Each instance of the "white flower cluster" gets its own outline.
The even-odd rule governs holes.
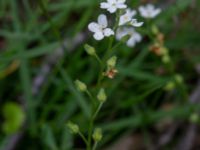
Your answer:
[[[134,18],[137,13],[136,10],[132,10],[125,5],[126,0],[106,0],[108,1],[100,3],[100,8],[105,9],[110,13],[112,14],[116,12],[118,12],[118,14],[120,14],[117,24],[117,28],[113,29],[108,27],[108,23],[107,16],[104,14],[100,14],[98,17],[97,22],[91,22],[88,26],[88,28],[93,34],[94,39],[99,40],[105,39],[103,38],[106,37],[113,36],[115,35],[117,40],[121,40],[124,36],[129,35],[130,37],[128,41],[127,42],[127,46],[132,47],[134,47],[136,43],[140,42],[142,40],[142,36],[137,32],[136,32],[134,28],[137,27],[141,27],[143,24],[143,22],[139,22]],[[156,9],[153,5],[149,4],[145,5],[147,6],[141,6],[139,7],[139,11],[140,15],[144,18],[153,18],[157,16],[161,11],[160,9]]]

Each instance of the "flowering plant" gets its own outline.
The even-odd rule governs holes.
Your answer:
[[[81,81],[77,80],[75,82],[77,89],[82,92],[86,93],[91,100],[92,103],[91,108],[91,116],[89,120],[88,138],[85,137],[80,130],[77,124],[70,122],[69,121],[68,126],[72,132],[72,133],[79,134],[85,143],[88,150],[95,150],[98,144],[101,140],[103,136],[102,131],[99,127],[94,130],[95,120],[97,116],[107,99],[106,92],[105,88],[102,83],[104,78],[107,77],[110,79],[114,79],[118,71],[116,68],[117,61],[117,57],[113,54],[119,45],[125,42],[129,47],[134,47],[138,43],[142,41],[142,36],[138,31],[137,33],[137,28],[142,27],[145,22],[139,22],[136,18],[137,11],[127,7],[126,0],[108,0],[105,2],[100,3],[100,8],[105,9],[112,15],[115,13],[115,22],[113,23],[113,27],[109,24],[110,22],[105,14],[100,14],[97,19],[97,22],[93,22],[89,23],[88,28],[93,34],[93,38],[99,42],[105,38],[109,38],[110,40],[108,47],[102,59],[99,56],[95,48],[87,44],[84,47],[88,55],[92,56],[99,62],[100,68],[99,76],[97,80],[97,85],[96,85],[99,90],[96,97],[91,93],[86,84]],[[139,12],[142,17],[149,19],[155,18],[161,11],[160,9],[155,9],[153,5],[149,4],[147,6],[143,6],[139,7]],[[115,45],[112,45],[115,37],[119,42]],[[150,35],[148,31],[149,37]]]

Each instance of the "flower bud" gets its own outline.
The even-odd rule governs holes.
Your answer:
[[[189,118],[192,123],[198,123],[199,119],[199,115],[197,113],[193,113],[190,117],[191,118]]]
[[[106,94],[104,89],[102,89],[104,88],[100,89],[99,94],[98,92],[97,99],[101,102],[105,102],[107,98]]]
[[[178,83],[182,83],[183,81],[183,77],[181,75],[177,74],[178,75],[174,75],[176,76],[174,77],[176,82]]]
[[[77,134],[79,131],[79,126],[78,125],[71,122],[69,122],[68,121],[67,126],[70,130],[72,133]]]
[[[117,58],[118,57],[114,56],[110,58],[107,62],[107,66],[110,68],[114,68],[116,64]]]
[[[166,64],[170,62],[171,59],[170,59],[169,55],[164,55],[162,58],[163,63],[167,63]]]
[[[170,91],[174,89],[176,85],[175,84],[175,83],[171,81],[169,82],[168,82],[164,88],[166,91]]]
[[[94,131],[93,135],[92,136],[95,142],[97,142],[101,141],[102,137],[102,130],[100,128],[96,128]]]
[[[76,86],[79,91],[84,92],[88,89],[87,88],[86,84],[80,81],[81,80],[76,80],[75,83]]]
[[[165,56],[165,55],[168,56],[169,51],[166,47],[162,47],[160,48],[161,54]]]
[[[151,28],[151,29],[153,33],[154,35],[155,33],[155,35],[159,33],[159,31],[157,27],[158,26],[153,25]]]
[[[88,55],[94,56],[96,53],[95,48],[87,44],[85,44],[84,47],[85,51],[89,54]]]

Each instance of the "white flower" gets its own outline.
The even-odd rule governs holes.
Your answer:
[[[125,14],[121,16],[120,17],[119,22],[119,26],[121,26],[129,23],[131,25],[135,27],[139,27],[143,25],[143,22],[137,22],[137,19],[132,19],[134,15],[135,16],[136,15],[136,11],[129,9],[127,9]]]
[[[125,28],[119,28],[117,31],[116,36],[117,40],[121,40],[124,36],[129,35],[130,35],[130,37],[127,42],[126,41],[127,46],[132,47],[134,47],[136,44],[137,43],[141,41],[142,40],[142,36],[132,28],[128,27],[123,27]]]
[[[108,28],[107,29],[108,23],[106,15],[102,14],[100,15],[99,15],[97,23],[95,22],[93,22],[88,25],[88,29],[95,34],[92,36],[97,40],[102,40],[105,36],[108,37],[112,35],[114,35],[114,31],[112,29]]]
[[[123,9],[127,8],[127,5],[123,3],[127,2],[125,1],[127,0],[107,0],[107,2],[102,2],[100,5],[100,6],[102,9],[106,9],[111,13],[113,13],[117,11],[117,9]]]
[[[157,9],[153,6],[155,5],[149,4],[145,5],[147,6],[141,6],[139,7],[139,11],[142,17],[147,18],[155,18],[161,11],[161,9],[157,8]]]
[[[131,21],[133,16],[137,15],[136,14],[136,11],[135,10],[127,9],[126,8],[126,13],[125,14],[120,16],[119,22],[119,26],[123,25]]]

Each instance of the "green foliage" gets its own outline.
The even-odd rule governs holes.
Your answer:
[[[81,131],[87,135],[88,124],[86,123],[89,118],[91,113],[90,106],[91,102],[88,99],[86,94],[78,91],[74,84],[74,80],[79,79],[87,84],[87,89],[92,89],[90,93],[95,93],[95,99],[99,91],[96,85],[96,78],[99,72],[99,62],[87,55],[84,49],[84,44],[87,43],[91,45],[95,48],[96,53],[101,59],[108,46],[108,39],[98,42],[94,41],[91,34],[88,34],[87,26],[91,21],[96,20],[97,16],[101,13],[99,7],[100,0],[43,0],[43,10],[38,1],[30,0],[0,0],[0,100],[1,106],[2,130],[0,133],[0,149],[9,144],[10,138],[5,135],[16,133],[23,130],[23,139],[19,143],[19,150],[33,149],[52,150],[68,150],[85,147],[80,138],[76,135],[71,135],[65,124],[71,119],[78,124]],[[95,125],[101,128],[105,134],[102,139],[101,144],[98,145],[100,149],[111,144],[121,137],[121,133],[147,131],[157,123],[162,121],[163,118],[170,118],[175,120],[198,122],[198,117],[195,113],[199,110],[200,106],[190,104],[187,96],[194,90],[198,75],[195,70],[195,66],[200,63],[200,32],[199,28],[200,24],[200,20],[197,16],[200,12],[200,2],[197,0],[195,6],[191,0],[177,0],[173,3],[163,2],[157,1],[157,5],[162,7],[162,12],[157,19],[154,20],[160,31],[164,36],[165,46],[169,49],[170,61],[175,65],[172,67],[168,64],[163,64],[160,58],[151,52],[149,48],[152,44],[152,39],[146,36],[143,38],[142,42],[132,49],[121,43],[113,49],[118,59],[115,68],[119,71],[113,80],[105,78],[102,84],[105,88],[106,92],[106,102],[96,119]],[[38,92],[33,93],[35,78],[44,75],[44,82],[38,87]],[[133,9],[142,4],[140,0],[127,0]],[[168,103],[174,107],[169,110],[164,110],[162,106]],[[184,85],[180,87],[179,83],[176,83],[174,74],[180,74],[176,80],[183,82]],[[83,36],[84,38],[78,42],[72,42],[78,37],[79,40]],[[64,46],[64,52],[58,57],[59,53]],[[142,29],[138,29],[144,35],[147,33]],[[128,37],[124,37],[122,42],[126,41]],[[172,74],[170,68],[175,70]],[[26,112],[22,109],[26,107]],[[165,90],[166,87],[171,90]],[[188,95],[184,94],[186,90]],[[49,69],[51,71],[44,72]]]

